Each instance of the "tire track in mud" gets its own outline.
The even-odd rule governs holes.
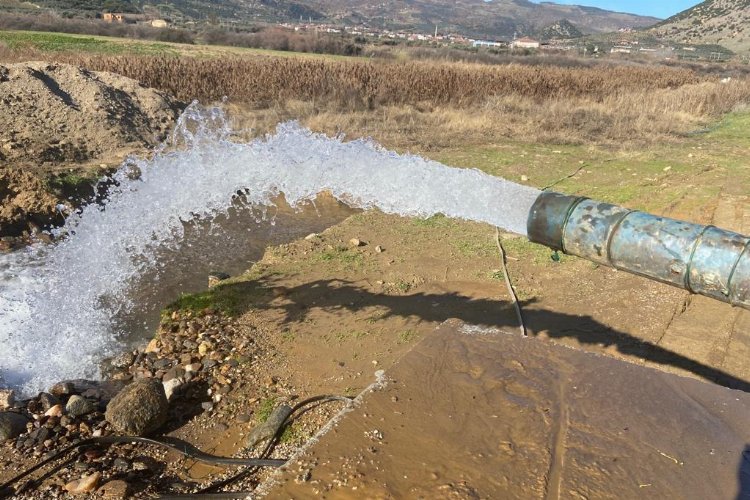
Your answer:
[[[556,420],[550,453],[550,467],[547,477],[546,491],[545,498],[548,500],[560,500],[561,496],[561,492],[562,476],[565,464],[565,457],[567,446],[567,441],[569,426],[569,416],[567,396],[567,381],[560,378],[558,387],[559,403],[559,414]]]

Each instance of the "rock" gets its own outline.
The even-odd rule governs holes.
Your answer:
[[[6,409],[12,407],[15,403],[15,392],[12,390],[0,390],[0,410]]]
[[[55,396],[45,392],[41,392],[38,396],[39,401],[42,406],[42,408],[46,411],[55,406],[60,404],[59,399]]]
[[[527,182],[529,179],[529,177],[525,175],[522,175],[521,177],[521,181],[523,182]]]
[[[67,380],[54,385],[49,391],[52,395],[59,397],[66,395],[75,394],[81,395],[87,391],[100,389],[102,382],[84,379],[74,379],[72,380]]]
[[[110,380],[98,383],[94,386],[82,391],[80,395],[86,398],[99,400],[106,403],[119,393],[127,384],[121,380]]]
[[[164,388],[160,381],[152,379],[139,379],[127,386],[109,402],[104,416],[116,431],[126,434],[144,436],[153,432],[163,425],[167,418],[168,410],[168,403]]]
[[[185,366],[185,369],[186,373],[194,373],[200,371],[202,367],[202,363],[198,362],[197,362]]]
[[[364,246],[366,243],[363,241],[357,238],[353,238],[349,240],[349,245],[353,247],[357,247]]]
[[[198,354],[201,356],[205,356],[212,348],[213,350],[213,345],[209,342],[204,341],[199,344],[198,349]]]
[[[311,241],[316,239],[320,236],[316,233],[311,233],[304,237],[304,239],[307,241]]]
[[[112,498],[123,499],[129,497],[129,484],[122,480],[114,480],[106,483],[100,487],[97,493],[104,498]]]
[[[169,369],[172,365],[172,361],[169,359],[157,359],[153,364],[153,368],[156,370],[165,370]]]
[[[175,377],[163,382],[164,391],[166,396],[167,400],[171,400],[174,393],[178,388],[184,384],[184,379],[179,377]]]
[[[69,398],[65,408],[66,413],[74,417],[78,417],[93,412],[97,407],[89,400],[83,397],[76,395],[74,395]]]
[[[144,351],[146,353],[158,353],[160,350],[160,340],[155,338],[150,341],[146,347]]]
[[[74,390],[74,385],[70,382],[60,382],[51,387],[49,391],[53,396],[59,397],[65,395],[73,394]]]
[[[378,253],[382,253],[384,250],[382,246],[378,245],[375,247],[375,251]]]
[[[166,382],[172,379],[184,377],[186,370],[178,365],[177,367],[170,368],[163,376],[161,381]]]
[[[208,288],[212,288],[214,287],[223,281],[230,278],[231,276],[225,273],[221,272],[211,272],[208,276]]]
[[[87,476],[83,476],[81,479],[69,482],[64,487],[65,490],[74,495],[79,495],[89,493],[96,489],[102,476],[101,472],[96,472]]]
[[[125,351],[105,361],[102,365],[107,365],[106,368],[109,369],[118,369],[120,370],[129,368],[132,365],[136,358],[136,356],[133,352],[129,351]]]
[[[44,414],[44,416],[51,417],[62,417],[63,413],[63,408],[61,404],[56,404],[48,409]]]
[[[0,412],[0,443],[1,443],[9,439],[13,439],[26,432],[29,419],[23,415],[12,412]]]
[[[130,469],[130,462],[124,458],[118,457],[113,462],[113,467],[116,469],[122,470],[126,470]]]

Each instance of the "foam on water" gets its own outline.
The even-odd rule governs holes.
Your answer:
[[[240,191],[250,203],[269,205],[280,192],[293,207],[312,200],[323,190],[352,206],[408,216],[428,216],[440,213],[452,217],[485,222],[525,235],[527,214],[539,191],[487,175],[477,170],[451,168],[419,157],[392,153],[364,139],[349,142],[312,133],[293,123],[280,124],[275,135],[243,144],[230,141],[226,119],[218,108],[205,109],[193,104],[182,114],[169,145],[147,160],[127,160],[116,174],[104,205],[89,205],[67,219],[65,226],[55,231],[60,238],[54,246],[35,245],[21,252],[0,257],[0,385],[15,387],[29,395],[65,378],[98,376],[97,362],[121,348],[125,334],[111,318],[134,307],[127,290],[144,273],[158,274],[165,264],[156,258],[158,248],[179,248],[185,221],[211,218],[228,210]]]

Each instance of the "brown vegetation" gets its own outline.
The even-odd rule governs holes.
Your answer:
[[[488,137],[509,137],[532,141],[567,143],[646,143],[667,140],[705,126],[708,122],[750,102],[750,82],[742,77],[723,84],[717,76],[684,68],[600,64],[580,67],[518,64],[489,65],[426,61],[403,62],[321,58],[240,57],[232,56],[211,59],[127,55],[119,56],[49,53],[42,56],[79,65],[92,70],[118,73],[173,94],[184,101],[197,99],[208,103],[228,96],[230,101],[252,111],[246,121],[257,132],[269,130],[282,119],[298,119],[314,129],[333,133],[345,131],[351,136],[397,137],[398,143],[410,146],[409,139],[430,130],[436,147],[447,143],[486,141]],[[36,58],[37,54],[0,49],[0,60]]]

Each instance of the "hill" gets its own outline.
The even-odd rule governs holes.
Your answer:
[[[740,53],[750,51],[750,0],[708,0],[696,6],[680,13],[656,25],[652,30],[657,37],[692,44],[718,44]]]
[[[524,0],[312,0],[304,2],[293,0],[218,0],[213,2],[194,0],[173,0],[165,2],[145,0],[36,0],[32,5],[37,11],[52,10],[66,16],[90,16],[103,11],[148,12],[178,20],[222,22],[244,25],[260,22],[307,21],[326,22],[353,25],[365,25],[378,28],[432,32],[437,25],[441,32],[456,32],[478,38],[510,38],[514,35],[534,35],[562,19],[572,20],[574,28],[584,33],[598,33],[612,31],[627,27],[647,27],[659,21],[655,18],[612,12],[596,8],[555,4],[547,2],[539,4]],[[8,0],[0,0],[0,7],[4,4],[21,3]]]

